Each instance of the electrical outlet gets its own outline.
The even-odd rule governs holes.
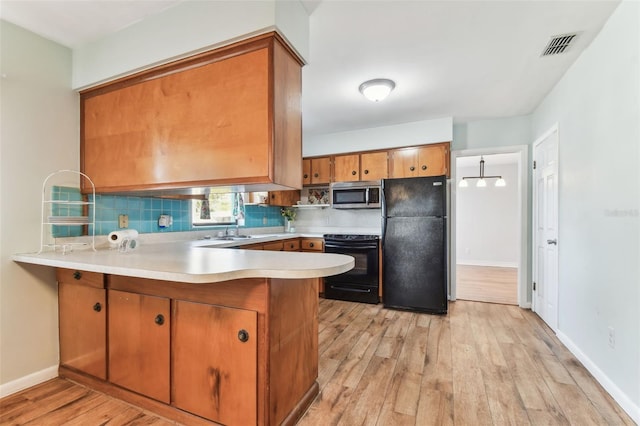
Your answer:
[[[128,228],[128,215],[124,214],[120,214],[122,215],[119,215],[119,228],[124,229],[124,228]]]
[[[608,327],[608,337],[609,345],[611,348],[615,348],[615,331],[613,327]]]

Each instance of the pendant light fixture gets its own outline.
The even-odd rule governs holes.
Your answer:
[[[498,187],[502,187],[506,186],[506,181],[500,176],[484,176],[484,169],[485,161],[481,155],[479,176],[472,176],[462,177],[459,183],[459,187],[463,188],[468,186],[467,179],[478,179],[475,187],[486,187],[487,185],[486,179],[497,179],[494,186]]]
[[[365,97],[373,102],[378,102],[384,100],[390,93],[395,87],[395,82],[389,79],[373,79],[363,83],[359,86],[359,90]]]

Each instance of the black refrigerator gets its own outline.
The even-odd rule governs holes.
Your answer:
[[[383,179],[382,235],[383,253],[383,303],[385,307],[441,314],[446,313],[448,308],[447,293],[447,184],[445,176],[393,179]]]

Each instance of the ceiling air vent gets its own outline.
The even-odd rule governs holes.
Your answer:
[[[553,36],[544,50],[541,56],[547,56],[559,54],[564,53],[569,47],[573,40],[577,37],[577,33],[571,33],[573,34],[568,34]]]

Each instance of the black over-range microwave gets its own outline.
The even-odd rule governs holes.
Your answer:
[[[330,184],[330,195],[331,205],[333,208],[344,209],[376,208],[381,208],[381,181],[363,181],[361,182],[338,182]]]

